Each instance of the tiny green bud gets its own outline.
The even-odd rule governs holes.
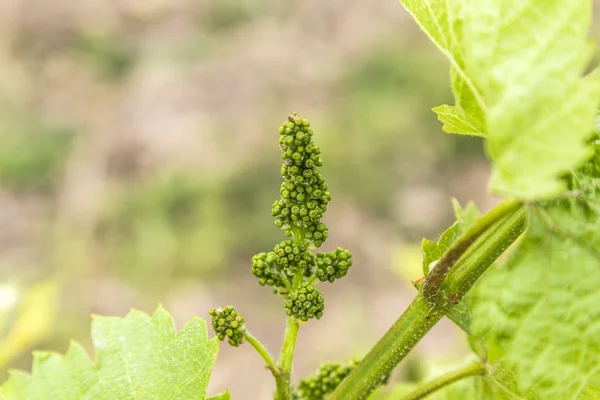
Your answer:
[[[298,397],[304,400],[321,400],[325,399],[327,395],[333,392],[358,364],[359,360],[353,360],[345,364],[331,363],[323,363],[315,374],[301,380],[298,386]]]
[[[317,254],[315,275],[319,280],[324,282],[326,281],[333,282],[337,279],[344,277],[347,273],[352,264],[352,256],[350,252],[340,247],[338,247],[335,251],[328,253],[319,253]]]
[[[287,315],[292,316],[303,321],[307,321],[314,318],[319,319],[322,317],[324,309],[324,296],[311,284],[305,282],[296,290],[288,294],[288,297],[284,303]]]
[[[245,340],[245,322],[241,315],[236,312],[233,306],[227,306],[223,308],[214,308],[209,311],[209,314],[212,318],[212,325],[217,337],[222,341],[228,338],[228,343],[233,346],[236,347],[240,346]]]

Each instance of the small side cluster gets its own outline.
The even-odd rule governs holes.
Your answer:
[[[274,292],[282,294],[288,293],[283,279],[293,280],[293,275],[301,272],[304,277],[308,277],[312,275],[315,265],[315,256],[303,246],[297,245],[293,241],[288,239],[277,244],[271,252],[258,254],[253,257],[251,263],[251,273],[258,278],[260,286],[270,286],[274,287]]]
[[[333,282],[337,279],[344,277],[347,273],[352,264],[352,255],[348,250],[338,247],[335,251],[327,253],[318,253],[316,257],[316,267],[315,274],[318,279],[323,282],[326,281]]]
[[[251,271],[254,276],[258,278],[258,281],[261,286],[266,286],[283,287],[284,285],[280,273],[281,271],[279,267],[275,262],[277,256],[272,252],[268,253],[262,252],[252,257],[251,264]]]
[[[358,360],[353,360],[345,364],[333,363],[326,363],[321,366],[315,375],[302,379],[298,386],[298,395],[301,400],[323,400],[325,396],[333,392],[350,373],[357,364],[358,366]]]
[[[319,167],[323,165],[320,148],[312,143],[313,131],[308,120],[300,117],[295,113],[289,116],[287,121],[279,128],[280,137],[279,144],[283,152],[282,158],[284,162],[281,169],[281,174],[284,178],[280,190],[280,199],[276,200],[272,207],[272,215],[277,217],[275,224],[281,228],[285,228],[290,235],[298,228],[302,229],[305,239],[318,247],[327,239],[328,233],[327,226],[320,221],[331,198],[327,185],[323,176],[319,171]]]
[[[212,308],[209,312],[212,318],[212,326],[218,338],[222,341],[228,338],[228,342],[231,346],[238,347],[245,341],[245,322],[242,316],[236,312],[233,306],[227,306],[223,308]]]
[[[303,321],[314,318],[319,319],[323,316],[324,306],[324,298],[321,292],[308,282],[304,282],[298,289],[288,294],[288,297],[284,303],[287,315],[292,316]]]

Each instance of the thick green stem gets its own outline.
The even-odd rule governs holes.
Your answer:
[[[283,272],[279,272],[281,273],[279,274],[284,285],[288,291],[289,292],[291,292],[293,290],[292,285],[287,278],[287,277]]]
[[[477,241],[473,249],[460,258],[448,275],[440,296],[435,296],[435,302],[431,303],[420,292],[408,308],[345,380],[340,385],[328,400],[362,400],[367,398],[382,382],[423,337],[448,311],[453,305],[463,297],[481,275],[520,235],[526,229],[526,209],[522,207],[516,209],[511,206],[513,213],[500,220],[491,232]]]
[[[270,354],[262,344],[246,329],[245,336],[246,340],[251,344],[258,353],[263,359],[268,367],[276,378],[279,373],[279,368]]]
[[[521,202],[509,199],[504,201],[488,213],[481,218],[462,235],[443,256],[428,275],[423,285],[423,294],[428,301],[434,302],[439,293],[440,286],[452,268],[461,257],[482,234],[504,217],[512,213],[523,205]]]
[[[444,291],[459,300],[464,296],[487,269],[524,231],[527,225],[527,209],[523,206],[513,214],[502,221],[478,240],[465,256],[465,263],[461,260],[452,270],[448,276],[444,284]]]
[[[316,275],[313,274],[306,282],[306,283],[311,284],[315,281],[317,280],[317,279]]]
[[[431,306],[420,293],[413,301],[408,308],[353,371],[332,394],[330,400],[354,400],[365,399],[382,384],[385,379],[398,364],[421,339],[445,314],[450,307],[449,301],[439,306]]]
[[[281,376],[282,377],[276,378],[276,395],[275,400],[292,400],[292,391],[289,379],[285,379]]]
[[[486,367],[480,363],[475,363],[453,371],[452,371],[436,378],[420,386],[410,393],[400,397],[396,400],[420,400],[440,389],[458,381],[469,377],[486,375]]]
[[[279,364],[280,376],[276,377],[277,385],[277,400],[291,400],[291,374],[296,342],[299,329],[299,323],[295,318],[290,316],[287,319],[286,329],[283,343],[280,355]]]
[[[291,316],[287,318],[287,322],[283,345],[280,356],[280,365],[281,369],[284,374],[291,373],[296,342],[299,329],[299,322],[295,318]]]
[[[276,381],[276,400],[292,400],[291,376],[296,343],[300,324],[294,317],[288,316],[286,324],[286,328],[282,347],[278,364],[278,369],[279,375],[275,375]],[[292,228],[293,239],[295,243],[301,246],[305,246],[304,228],[296,226]],[[289,282],[285,287],[290,291],[297,289],[303,283],[303,273],[297,273],[292,277],[291,288]]]

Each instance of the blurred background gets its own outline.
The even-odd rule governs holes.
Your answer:
[[[195,314],[207,319],[208,308],[233,303],[246,318],[248,328],[277,354],[286,318],[280,300],[258,284],[248,268],[251,255],[268,250],[285,236],[274,225],[269,211],[280,190],[278,128],[292,110],[311,120],[325,163],[322,169],[333,197],[325,219],[331,230],[325,251],[341,246],[352,250],[356,261],[348,277],[334,285],[322,285],[328,307],[322,320],[309,322],[301,329],[295,373],[298,378],[313,371],[323,360],[340,361],[363,354],[388,328],[415,295],[410,279],[420,278],[420,238],[433,239],[454,220],[450,199],[473,200],[483,212],[497,201],[485,193],[489,169],[480,139],[444,135],[431,107],[452,101],[447,63],[395,0],[314,0],[296,1],[256,0],[54,0],[3,0],[0,6],[0,324],[0,370],[4,380],[7,368],[30,369],[32,348],[65,351],[71,338],[91,349],[90,314],[124,316],[131,307],[152,312],[159,302],[172,313],[178,327]],[[233,398],[270,399],[273,384],[260,359],[248,345],[235,349],[222,345],[209,392],[230,389]],[[467,352],[462,335],[446,320],[433,331],[393,378],[412,376],[421,358],[459,360]]]

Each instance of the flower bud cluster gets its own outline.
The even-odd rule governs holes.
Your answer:
[[[315,264],[315,260],[313,254],[305,249],[304,246],[300,246],[296,244],[291,240],[285,240],[275,246],[273,252],[276,257],[276,262],[285,273],[290,276],[299,272],[302,271],[304,276],[308,272],[312,272],[312,268]]]
[[[284,304],[288,316],[292,316],[303,321],[314,318],[319,319],[322,317],[324,309],[324,298],[321,292],[319,291],[311,284],[304,282],[298,289],[288,294],[288,297]]]
[[[357,364],[358,366],[358,360],[353,360],[345,364],[333,363],[326,363],[320,366],[320,367],[316,374],[301,380],[298,386],[299,397],[304,400],[323,400],[325,396],[334,391],[339,385],[350,373]]]
[[[294,236],[275,245],[272,251],[259,253],[252,258],[251,267],[252,274],[257,277],[260,285],[273,287],[273,292],[283,297],[287,315],[303,321],[314,318],[322,318],[324,307],[323,295],[313,286],[318,280],[332,282],[346,275],[352,263],[352,257],[349,251],[339,248],[332,252],[313,255],[312,248],[321,246],[328,236],[328,228],[321,220],[331,198],[327,185],[319,170],[323,163],[320,156],[321,150],[312,143],[313,130],[307,120],[293,112],[279,129],[279,144],[283,152],[281,173],[283,180],[280,189],[280,198],[273,204],[272,215],[276,217],[276,225],[281,228],[286,228],[286,236]]]
[[[316,257],[316,265],[315,276],[321,281],[326,281],[333,282],[337,279],[344,277],[347,273],[352,264],[352,255],[348,250],[338,247],[335,251],[327,253],[318,253]]]
[[[310,251],[288,239],[276,244],[272,252],[266,253],[260,253],[252,257],[251,268],[252,274],[257,277],[261,286],[271,286],[275,288],[277,293],[284,293],[285,285],[283,281],[283,277],[293,281],[293,274],[301,272],[303,276],[308,277],[312,274],[315,264],[315,257]]]
[[[245,322],[242,316],[236,312],[233,306],[227,306],[223,308],[212,308],[209,312],[212,318],[212,326],[219,340],[223,341],[227,336],[229,345],[236,347],[240,346],[245,340]]]
[[[274,252],[270,252],[268,253],[262,252],[252,257],[251,266],[251,271],[254,276],[258,278],[259,284],[263,286],[283,287],[284,285],[280,273],[281,271],[279,267],[275,262],[277,258]]]
[[[318,247],[327,239],[328,233],[327,226],[320,221],[331,198],[325,179],[319,171],[319,167],[323,165],[320,155],[320,149],[312,143],[313,131],[308,120],[304,119],[294,113],[289,116],[287,121],[279,128],[280,137],[279,143],[283,153],[282,158],[284,162],[281,169],[281,174],[284,178],[280,190],[280,199],[276,200],[272,207],[272,215],[278,218],[274,221],[278,227],[287,229],[291,234],[297,227],[302,228],[306,240]]]

